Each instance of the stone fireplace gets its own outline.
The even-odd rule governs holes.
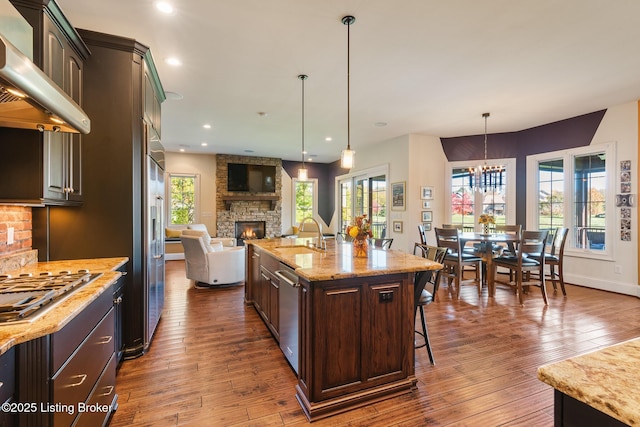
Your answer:
[[[236,237],[236,222],[260,222],[264,224],[263,237],[280,236],[282,232],[281,213],[281,184],[282,164],[281,159],[264,157],[252,157],[218,154],[216,158],[216,220],[218,237]],[[276,173],[275,192],[271,193],[228,192],[227,187],[228,163],[241,163],[261,165],[271,165],[276,166]]]

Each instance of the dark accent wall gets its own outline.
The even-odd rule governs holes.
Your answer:
[[[506,158],[516,158],[516,223],[526,225],[526,157],[530,155],[579,147],[589,145],[604,116],[606,109],[596,112],[516,132],[493,134],[488,134],[487,159]],[[448,160],[453,161],[482,160],[484,156],[484,134],[478,135],[449,138],[441,138],[443,150]]]
[[[327,225],[330,224],[335,208],[335,177],[343,174],[347,171],[339,167],[341,162],[337,161],[329,164],[312,163],[305,163],[310,178],[318,179],[318,213],[321,218]],[[292,178],[297,177],[298,168],[301,166],[301,162],[287,161],[283,160],[282,165],[285,170]]]

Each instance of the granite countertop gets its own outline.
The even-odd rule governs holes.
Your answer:
[[[598,410],[628,425],[640,425],[640,337],[590,353],[540,367],[537,374],[540,380],[552,386],[557,390]]]
[[[121,272],[113,271],[126,263],[128,258],[122,257],[120,258],[107,258],[72,260],[34,263],[12,271],[4,272],[13,276],[23,273],[31,273],[36,274],[47,271],[54,273],[65,270],[74,271],[81,269],[87,269],[92,273],[104,273],[100,277],[76,290],[64,299],[58,302],[48,311],[31,322],[23,322],[16,324],[0,324],[0,356],[15,345],[59,331],[94,300],[98,298],[109,286],[121,276]]]
[[[295,269],[296,274],[310,281],[332,280],[359,277],[385,275],[389,274],[415,272],[442,268],[441,264],[416,256],[395,250],[384,250],[376,248],[370,248],[368,258],[354,258],[351,243],[338,243],[334,240],[327,240],[327,250],[319,250],[305,247],[306,243],[318,239],[302,238],[275,238],[271,239],[248,240],[244,243],[254,245],[266,251],[280,261]]]

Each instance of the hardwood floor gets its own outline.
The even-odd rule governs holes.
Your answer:
[[[452,300],[445,286],[440,289],[437,301],[425,309],[436,365],[431,366],[425,348],[416,350],[416,374],[419,386],[413,393],[366,406],[341,415],[314,422],[313,426],[423,426],[430,425],[481,426],[553,426],[553,389],[536,379],[536,370],[539,366],[640,336],[640,299],[576,286],[568,285],[566,299],[548,284],[549,306],[545,307],[538,287],[525,296],[525,307],[520,307],[511,289],[498,288],[496,298],[488,299],[486,288],[479,299],[476,286],[463,286],[460,301]],[[295,376],[255,309],[243,304],[243,285],[217,289],[196,289],[184,276],[183,261],[169,261],[167,265],[166,302],[164,313],[149,352],[140,358],[124,362],[119,370],[117,380],[119,406],[110,426],[165,426],[182,425],[205,426],[294,426],[309,425],[294,396]]]

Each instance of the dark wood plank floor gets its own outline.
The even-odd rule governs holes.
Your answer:
[[[487,298],[486,290],[479,299],[474,286],[463,286],[460,301],[452,301],[445,286],[439,293],[439,301],[428,306],[426,312],[437,366],[430,366],[425,348],[418,349],[416,355],[417,390],[412,393],[312,423],[316,426],[422,426],[430,425],[481,426],[553,426],[553,389],[535,378],[538,366],[640,336],[640,299],[569,285],[566,298],[549,290],[549,307],[544,306],[539,289],[534,289],[526,296],[524,308],[518,305],[512,290],[499,288],[494,299]],[[214,289],[197,289],[184,277],[183,261],[169,261],[167,265],[167,286],[165,311],[149,352],[140,358],[124,362],[118,373],[119,407],[110,426],[165,426],[182,425],[205,426],[292,426],[309,425],[294,396],[295,377],[270,334],[253,308],[243,305],[243,286]]]

